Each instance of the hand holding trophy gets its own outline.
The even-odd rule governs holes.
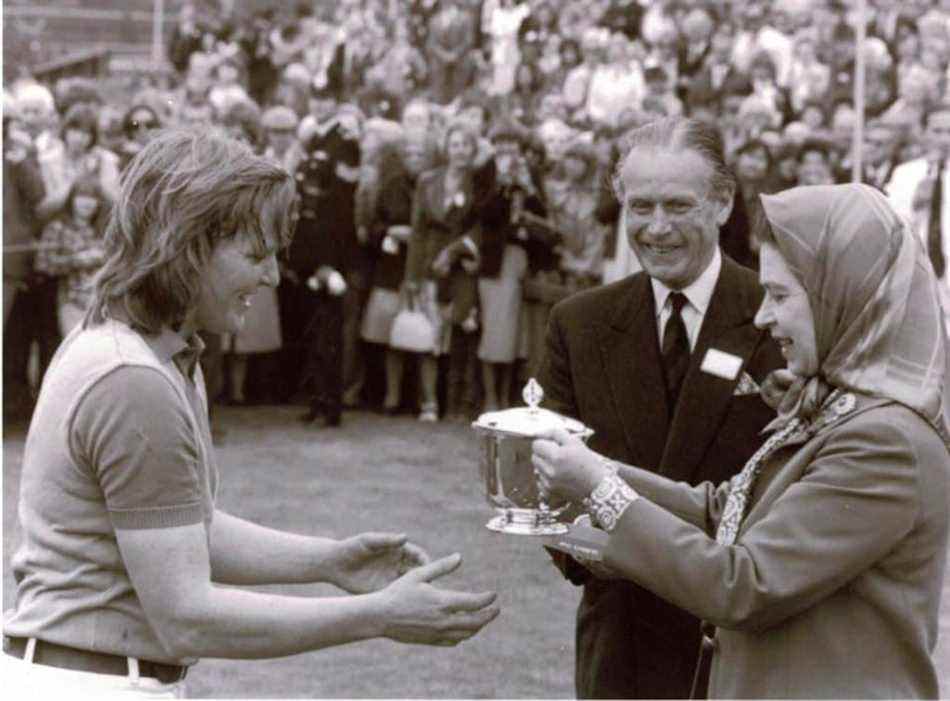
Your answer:
[[[552,508],[542,496],[532,462],[532,443],[535,438],[559,428],[586,441],[594,432],[578,421],[539,407],[543,397],[543,390],[533,377],[526,385],[522,395],[527,406],[483,414],[472,425],[482,438],[482,452],[480,462],[480,471],[486,490],[486,498],[498,514],[485,525],[489,529],[508,534],[527,535],[556,535],[568,532],[567,525],[556,520],[567,509],[568,503],[562,503]]]

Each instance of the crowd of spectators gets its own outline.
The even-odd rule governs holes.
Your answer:
[[[548,309],[567,294],[627,276],[639,266],[617,233],[623,223],[610,181],[627,131],[662,116],[685,114],[717,123],[740,186],[733,219],[750,218],[760,192],[852,179],[857,3],[840,0],[571,0],[349,0],[285,4],[244,17],[229,16],[212,0],[185,2],[166,48],[176,78],[142,87],[120,105],[104,99],[94,83],[78,79],[47,87],[25,81],[9,87],[4,96],[4,406],[7,413],[29,412],[31,345],[38,343],[41,373],[58,339],[81,320],[86,284],[104,255],[99,240],[122,170],[157,127],[213,121],[294,172],[301,194],[297,233],[282,262],[282,284],[254,296],[244,331],[232,338],[208,339],[205,370],[211,397],[238,404],[275,401],[307,403],[305,420],[337,425],[344,407],[370,404],[389,413],[417,412],[420,420],[462,419],[510,404],[537,367]],[[861,179],[883,189],[895,165],[926,152],[926,116],[944,105],[950,48],[950,3],[945,0],[869,0],[864,53],[865,99]],[[741,222],[723,231],[723,250],[742,264],[757,267],[757,240]]]

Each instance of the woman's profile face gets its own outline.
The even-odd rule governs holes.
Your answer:
[[[760,281],[765,290],[765,296],[754,320],[757,327],[767,331],[778,344],[790,371],[801,377],[810,377],[818,374],[819,366],[814,319],[807,293],[775,245],[765,242],[760,248]]]

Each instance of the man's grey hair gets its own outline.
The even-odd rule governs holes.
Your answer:
[[[715,126],[704,121],[680,117],[666,117],[632,130],[625,135],[621,144],[622,154],[612,180],[613,190],[622,203],[625,196],[621,174],[632,151],[641,147],[674,150],[694,151],[709,164],[712,171],[710,189],[716,198],[725,202],[731,201],[735,193],[736,183],[735,177],[725,162],[723,143],[718,130]]]

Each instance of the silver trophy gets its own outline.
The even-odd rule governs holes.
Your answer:
[[[524,388],[522,396],[527,406],[483,414],[471,425],[482,438],[480,465],[481,477],[486,489],[487,500],[498,514],[485,525],[489,529],[504,533],[522,535],[558,535],[568,532],[568,526],[558,521],[558,517],[566,510],[568,503],[561,504],[556,508],[550,508],[541,496],[531,459],[531,444],[536,437],[553,428],[561,428],[586,440],[594,433],[579,421],[539,407],[543,397],[543,390],[533,377]]]

